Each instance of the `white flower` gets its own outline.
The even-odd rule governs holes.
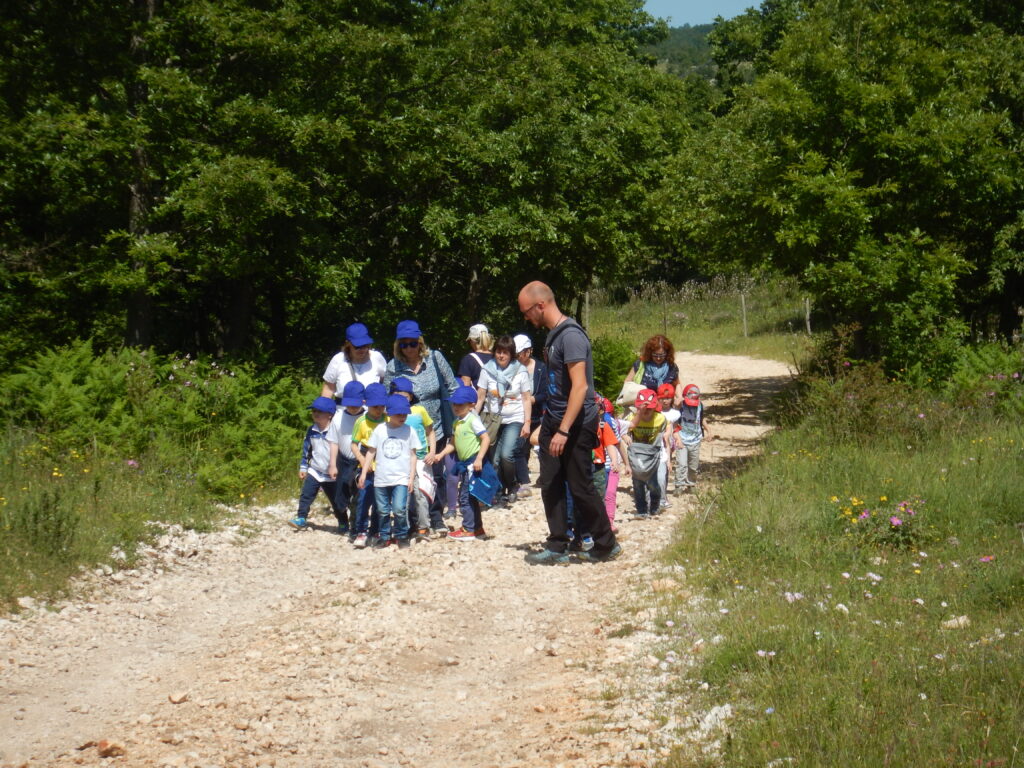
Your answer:
[[[835,610],[839,611],[845,615],[849,615],[849,610],[843,603],[839,603],[835,605]]]

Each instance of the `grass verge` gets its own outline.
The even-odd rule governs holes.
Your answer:
[[[737,713],[720,755],[706,762],[718,765],[1010,766],[1023,764],[1021,725],[1024,720],[1024,487],[1024,426],[993,408],[955,403],[866,376],[819,386],[804,400],[807,411],[798,425],[775,434],[746,472],[724,485],[709,514],[686,519],[668,556],[706,597],[706,611],[696,617],[687,603],[670,603],[664,616],[679,627],[678,651],[690,652],[699,636],[695,675],[678,692],[706,710],[728,702]],[[679,752],[667,766],[693,765],[692,757]]]
[[[596,291],[591,298],[588,328],[592,336],[627,340],[638,353],[645,340],[655,334],[665,334],[679,351],[743,355],[767,359],[803,361],[809,351],[811,340],[805,329],[804,298],[794,281],[782,278],[763,280],[716,278],[708,282],[690,282],[677,287],[660,284],[643,284],[628,292],[604,290]],[[746,313],[746,333],[743,324],[744,308]]]

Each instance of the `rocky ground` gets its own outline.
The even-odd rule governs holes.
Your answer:
[[[507,511],[485,513],[488,542],[433,540],[402,550],[356,550],[333,532],[333,518],[320,516],[313,532],[295,533],[285,525],[293,505],[244,510],[226,528],[210,535],[168,529],[133,569],[87,574],[76,599],[56,606],[23,599],[23,612],[0,620],[0,766],[262,766],[575,767],[654,765],[680,742],[707,749],[729,710],[689,711],[684,700],[663,695],[667,683],[686,679],[687,659],[658,650],[674,627],[654,627],[659,593],[686,594],[685,572],[659,563],[656,556],[670,541],[676,519],[703,509],[708,491],[679,497],[660,519],[633,520],[630,495],[619,493],[622,558],[604,565],[528,566],[523,555],[539,546],[546,530],[538,491]],[[785,364],[737,357],[684,355],[679,368],[703,389],[714,416],[714,439],[703,446],[704,488],[752,452],[765,429],[761,416],[769,398],[790,376]]]

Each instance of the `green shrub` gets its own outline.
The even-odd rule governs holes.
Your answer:
[[[6,422],[38,432],[57,449],[94,450],[104,457],[153,463],[185,478],[197,479],[206,491],[220,499],[238,498],[279,475],[283,466],[294,459],[305,422],[305,407],[319,388],[313,381],[303,381],[281,369],[259,374],[251,364],[227,365],[216,361],[156,356],[150,352],[125,349],[95,354],[89,341],[44,351],[0,381],[9,398],[0,415]]]
[[[1024,418],[1024,347],[992,343],[967,347],[960,350],[955,370],[944,386],[946,395],[962,406],[991,407],[1003,414],[1018,418]]]
[[[606,397],[612,400],[619,394],[623,381],[636,357],[636,353],[628,341],[620,337],[600,336],[593,339],[593,356],[595,389]]]

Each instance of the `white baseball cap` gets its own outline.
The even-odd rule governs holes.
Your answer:
[[[519,334],[514,337],[515,349],[517,354],[527,349],[532,349],[533,345],[531,340],[526,334]]]

